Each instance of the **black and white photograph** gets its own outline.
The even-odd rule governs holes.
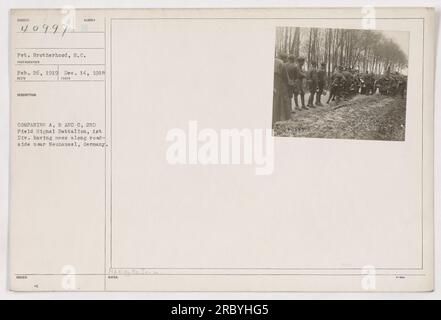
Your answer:
[[[405,140],[408,57],[409,32],[397,31],[288,27],[276,27],[272,124],[274,136],[370,140],[401,141]]]
[[[73,6],[61,6],[60,0],[47,0],[40,6],[21,0],[0,1],[2,36],[0,112],[0,188],[0,300],[117,299],[170,300],[144,312],[158,314],[154,319],[279,318],[298,309],[271,304],[272,300],[333,299],[429,299],[441,297],[440,248],[435,241],[441,233],[439,197],[440,137],[440,5],[418,4],[411,7],[377,1],[356,4],[303,2],[261,3],[222,1],[210,4],[142,3],[132,0],[95,7],[87,0],[75,0]]]

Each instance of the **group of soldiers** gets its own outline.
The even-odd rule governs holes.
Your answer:
[[[312,62],[311,66],[306,73],[303,68],[306,60],[302,57],[295,58],[292,54],[288,56],[284,53],[279,53],[275,60],[274,77],[273,106],[273,125],[276,121],[287,120],[291,118],[291,113],[295,110],[306,110],[318,106],[322,106],[321,97],[326,86],[326,66],[323,62],[318,70],[316,62]],[[310,94],[306,105],[305,103],[305,92],[304,85],[306,79],[307,89]],[[294,99],[294,108],[291,106]]]
[[[376,83],[376,77],[374,73],[366,71],[365,73],[361,74],[357,69],[353,69],[349,67],[338,66],[336,70],[331,77],[331,81],[329,89],[330,91],[330,95],[327,103],[332,99],[337,101],[343,97],[347,98],[348,97],[357,93],[365,94],[367,95],[374,94],[376,91],[375,81]]]
[[[402,75],[397,72],[391,73],[389,67],[383,75],[378,76],[371,72],[360,73],[358,70],[348,67],[338,66],[333,73],[329,80],[329,86],[327,81],[326,63],[321,63],[319,67],[315,61],[312,61],[307,71],[304,71],[305,58],[301,57],[296,58],[294,55],[287,55],[284,53],[279,53],[275,59],[274,78],[273,105],[273,126],[276,121],[282,121],[291,119],[291,113],[317,107],[322,107],[321,96],[327,93],[325,88],[329,88],[329,96],[327,101],[328,105],[332,99],[338,101],[342,98],[347,98],[355,94],[359,93],[368,95],[376,93],[377,89],[382,94],[395,95],[399,93],[403,99],[407,79]],[[305,90],[309,93],[308,101],[305,105]]]
[[[407,84],[407,77],[396,71],[392,73],[389,66],[384,74],[380,75],[376,75],[372,72],[360,73],[357,69],[353,70],[352,68],[339,66],[337,71],[332,75],[330,89],[332,95],[332,90],[336,92],[336,97],[346,97],[358,93],[369,95],[377,92],[377,90],[383,95],[399,95],[402,99],[404,96]]]
[[[398,95],[402,98],[406,97],[405,96],[405,92],[407,87],[407,77],[401,74],[397,71],[393,72],[390,71],[389,67],[386,72],[380,77],[376,81],[376,86],[381,94],[386,95],[391,95],[393,96]]]

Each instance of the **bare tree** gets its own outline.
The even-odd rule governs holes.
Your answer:
[[[344,65],[353,68],[357,68],[364,72],[367,71],[377,73],[381,73],[389,68],[399,71],[407,67],[407,56],[395,42],[385,37],[381,32],[369,30],[327,29],[310,28],[288,27],[278,27],[276,34],[276,51],[294,55],[296,57],[305,56],[308,68],[312,61],[325,62],[329,76],[338,65]]]

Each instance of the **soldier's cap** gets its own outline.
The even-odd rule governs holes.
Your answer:
[[[295,56],[291,54],[288,56],[288,60],[294,62],[295,60]]]
[[[317,62],[313,61],[311,63],[312,66],[317,66]]]
[[[326,64],[327,63],[323,62],[319,65],[324,66],[326,66]]]
[[[298,57],[297,60],[299,62],[304,62],[305,60],[306,59],[302,57]]]

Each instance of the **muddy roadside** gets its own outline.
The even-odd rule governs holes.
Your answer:
[[[358,95],[347,101],[342,101],[337,104],[334,101],[327,105],[293,113],[290,120],[286,121],[277,122],[274,129],[274,135],[284,137],[302,137],[325,138],[350,139],[377,140],[404,141],[405,137],[405,128],[406,100],[398,97],[392,97],[377,94],[370,96]]]

